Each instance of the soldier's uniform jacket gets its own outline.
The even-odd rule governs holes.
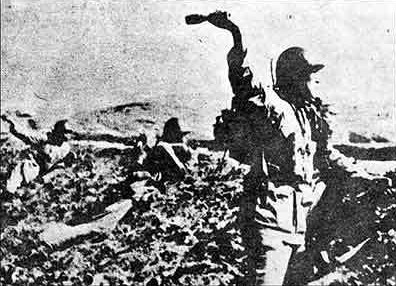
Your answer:
[[[299,244],[303,244],[304,235],[306,227],[306,216],[309,208],[313,201],[316,186],[319,181],[318,171],[314,166],[314,156],[316,152],[317,143],[312,139],[311,125],[305,109],[295,109],[292,105],[281,99],[275,92],[269,93],[267,91],[265,106],[274,110],[278,114],[279,122],[277,127],[280,133],[280,137],[285,139],[277,139],[268,144],[278,144],[286,149],[271,148],[272,145],[263,147],[263,156],[265,161],[263,164],[264,171],[268,176],[268,193],[265,198],[265,202],[259,202],[256,207],[256,220],[266,226],[282,231],[293,234],[302,234],[288,237],[288,243]],[[286,156],[278,165],[275,159],[277,156],[281,157]],[[261,103],[256,101],[257,106]],[[287,164],[285,167],[280,164]]]
[[[27,128],[23,128],[23,125],[19,125],[14,128],[12,133],[22,140],[22,141],[33,148],[29,148],[29,152],[34,158],[40,166],[45,169],[48,168],[57,162],[62,159],[69,153],[71,149],[70,144],[66,141],[60,143],[62,144],[57,144],[55,139],[52,136],[50,130],[31,130]]]
[[[71,149],[70,145],[68,142],[60,140],[60,144],[56,144],[57,138],[51,138],[51,132],[47,132],[46,130],[32,130],[21,125],[13,126],[10,126],[10,132],[19,139],[29,146],[28,148],[21,153],[18,163],[12,171],[7,183],[7,190],[12,193],[23,183],[28,183],[34,180],[38,176],[62,160],[70,153]]]

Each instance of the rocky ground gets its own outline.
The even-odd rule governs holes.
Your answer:
[[[43,178],[21,188],[14,194],[5,193],[6,179],[15,164],[18,154],[25,147],[11,140],[4,140],[1,144],[1,241],[0,250],[1,254],[0,283],[6,285],[243,285],[245,254],[238,223],[239,201],[243,193],[242,181],[246,171],[245,166],[222,160],[223,152],[203,149],[204,153],[189,162],[190,173],[185,178],[175,181],[133,180],[127,186],[123,183],[129,173],[135,169],[139,151],[133,144],[123,149],[74,141],[73,147],[76,157],[70,166],[56,170]],[[396,210],[395,169],[382,171],[382,176],[389,179],[377,179],[378,174],[368,174],[367,161],[389,163],[391,158],[367,157],[361,152],[357,152],[364,155],[359,160],[344,158],[343,162],[334,161],[328,173],[324,175],[328,189],[310,219],[306,253],[291,264],[291,271],[307,285],[396,285]],[[81,234],[61,239],[61,230],[57,242],[50,243],[43,235],[50,225],[65,225],[69,227],[93,227]],[[118,202],[130,202],[126,213],[107,227],[95,227],[109,212],[107,208]],[[125,134],[129,124],[120,125],[116,110],[111,111],[113,115],[107,110],[102,112],[96,123],[106,129],[114,129],[111,125],[117,124],[121,127],[114,131]],[[341,263],[336,259],[363,242],[364,246],[355,255]],[[354,152],[343,146],[338,148],[349,155]],[[395,148],[389,146],[388,154],[393,154]],[[154,125],[147,119],[140,124]],[[88,122],[80,116],[80,124]]]

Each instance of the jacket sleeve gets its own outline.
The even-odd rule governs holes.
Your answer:
[[[265,95],[265,92],[261,85],[258,87],[252,84],[253,74],[249,67],[243,65],[247,52],[247,50],[243,50],[242,45],[234,45],[229,52],[227,56],[227,61],[229,69],[228,77],[229,79],[233,94],[235,95],[232,100],[232,110],[243,110],[246,108],[246,104],[249,99],[254,97],[258,95]]]
[[[14,135],[14,136],[22,141],[26,144],[32,146],[37,146],[46,141],[46,135],[41,133],[37,131],[29,130],[20,125],[15,125],[15,123],[10,120],[6,120],[8,121],[10,126],[9,129],[10,133]]]

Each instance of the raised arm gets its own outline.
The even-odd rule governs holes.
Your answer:
[[[234,47],[238,47],[238,48],[242,49],[242,39],[241,34],[237,25],[236,25],[231,21],[228,18],[227,12],[219,11],[210,14],[206,16],[199,14],[191,14],[186,16],[185,21],[186,19],[186,24],[191,25],[199,24],[207,21],[215,26],[219,28],[225,29],[231,32],[234,42]]]
[[[227,55],[227,61],[229,69],[228,76],[234,95],[235,95],[232,100],[232,105],[231,109],[234,111],[246,111],[248,106],[248,101],[249,99],[258,95],[264,100],[265,93],[261,86],[257,87],[252,84],[253,75],[249,67],[243,67],[245,57],[247,52],[243,46],[241,33],[239,27],[228,18],[227,12],[217,11],[206,16],[194,14],[186,16],[186,24],[198,24],[207,21],[216,27],[227,30],[233,35],[233,46]]]
[[[233,37],[234,44],[234,48],[238,49],[243,50],[242,39],[242,37],[238,26],[228,19],[227,12],[217,11],[216,12],[209,14],[207,18],[207,21],[213,25],[219,28],[221,28],[230,31]]]
[[[34,143],[29,136],[27,136],[21,132],[18,131],[15,127],[15,123],[9,119],[6,115],[2,115],[1,118],[3,120],[8,123],[9,123],[9,129],[10,133],[28,145],[35,145],[35,141]]]

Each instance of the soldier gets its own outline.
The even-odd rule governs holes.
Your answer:
[[[162,136],[158,138],[157,142],[153,149],[149,154],[145,164],[149,168],[151,173],[160,173],[163,179],[173,179],[182,177],[187,173],[186,162],[191,159],[191,149],[186,145],[185,136],[190,132],[181,130],[178,119],[174,117],[165,122]]]
[[[322,69],[324,65],[312,65],[304,58],[304,49],[297,47],[289,48],[280,55],[276,64],[276,83],[272,92],[265,92],[261,85],[257,87],[252,84],[253,74],[249,68],[242,65],[247,52],[243,47],[241,34],[238,26],[229,20],[226,12],[218,11],[207,16],[191,15],[186,17],[186,23],[191,24],[207,21],[217,27],[230,31],[233,37],[234,44],[227,56],[230,83],[234,94],[231,110],[224,110],[215,127],[215,137],[219,137],[230,151],[230,156],[251,166],[250,172],[244,179],[245,196],[241,203],[241,226],[243,239],[248,256],[248,272],[246,278],[246,285],[282,285],[290,258],[297,249],[303,249],[308,211],[316,204],[325,188],[324,183],[320,181],[318,170],[325,170],[327,159],[327,140],[330,132],[324,117],[321,101],[313,96],[309,88],[310,75]]]
[[[73,157],[69,143],[68,145],[66,134],[73,132],[66,127],[67,121],[65,120],[61,120],[55,123],[53,129],[48,132],[42,132],[38,130],[33,120],[29,119],[29,123],[31,130],[25,128],[21,125],[17,125],[4,114],[0,117],[5,121],[9,123],[9,132],[28,146],[29,148],[21,153],[21,157],[20,160],[12,171],[7,183],[7,192],[14,193],[23,184],[29,183],[39,176],[42,176],[54,169],[61,163],[69,162]]]

